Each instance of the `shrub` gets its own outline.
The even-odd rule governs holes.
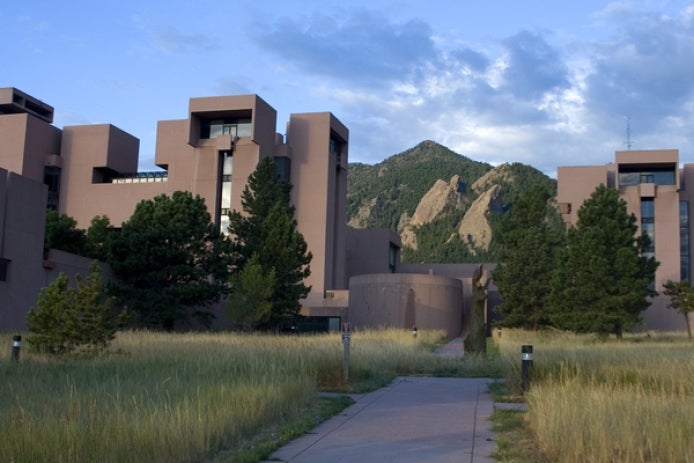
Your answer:
[[[91,272],[84,281],[80,275],[76,275],[76,288],[69,287],[67,276],[62,272],[56,280],[40,292],[36,308],[31,308],[27,316],[27,327],[31,334],[26,338],[30,348],[39,352],[59,355],[82,351],[89,354],[95,354],[106,348],[115,335],[117,328],[117,321],[112,311],[112,299],[106,296],[104,283],[96,261],[91,268]]]

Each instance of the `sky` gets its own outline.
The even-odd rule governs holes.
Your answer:
[[[430,139],[470,158],[496,165],[515,162],[528,164],[554,177],[558,166],[602,165],[613,161],[616,149],[679,149],[681,162],[694,162],[694,1],[680,1],[422,0],[194,0],[0,1],[3,39],[0,43],[0,87],[15,87],[55,107],[55,126],[110,123],[140,139],[140,170],[153,170],[158,120],[186,119],[190,97],[256,93],[278,111],[277,130],[282,133],[291,113],[330,111],[350,129],[349,161],[374,164]]]

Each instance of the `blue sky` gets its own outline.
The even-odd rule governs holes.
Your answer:
[[[109,122],[141,139],[140,169],[152,170],[157,120],[186,118],[189,97],[256,93],[277,109],[280,133],[292,112],[331,111],[350,128],[350,161],[373,164],[429,138],[471,158],[496,165],[505,162],[523,162],[554,176],[557,166],[603,164],[613,161],[615,150],[625,149],[627,117],[630,123],[632,149],[679,148],[682,162],[694,162],[694,2],[680,1],[569,2],[491,0],[481,1],[353,0],[349,2],[325,0],[259,0],[75,1],[66,2],[28,0],[0,3],[4,39],[0,44],[0,87],[15,86],[55,107],[55,126]]]

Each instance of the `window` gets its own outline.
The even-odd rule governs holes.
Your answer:
[[[689,259],[689,237],[688,214],[688,201],[680,201],[679,205],[680,239],[680,256],[681,260],[680,271],[681,272],[680,279],[683,280],[690,280]]]
[[[250,137],[252,131],[250,118],[227,118],[225,119],[220,119],[202,120],[201,125],[200,138],[205,139],[212,139],[223,134],[228,134],[239,138]]]
[[[389,246],[388,265],[391,272],[392,273],[396,272],[397,256],[399,248],[391,242]]]
[[[641,227],[642,233],[648,236],[650,240],[649,246],[644,254],[647,257],[654,257],[655,253],[655,219],[654,200],[651,198],[642,198],[641,203]]]
[[[233,151],[220,151],[219,154],[220,158],[219,187],[221,190],[219,194],[220,202],[219,206],[220,230],[223,233],[227,233],[229,222],[228,216],[231,206],[232,183],[233,161]]]
[[[339,155],[341,151],[341,143],[338,141],[333,137],[330,138],[330,143],[329,150],[331,154],[337,154]]]
[[[291,166],[291,161],[289,157],[283,156],[274,157],[274,161],[276,165],[278,178],[286,182],[290,182]]]
[[[44,166],[44,182],[48,187],[47,209],[58,210],[61,175],[61,171],[60,167],[54,166]]]
[[[9,266],[10,260],[5,258],[0,258],[0,281],[7,281],[8,273]]]
[[[342,167],[342,161],[343,149],[344,143],[338,138],[336,134],[331,134],[329,144],[329,153],[331,156],[335,156],[336,160],[336,164],[338,169]]]
[[[619,186],[628,186],[637,185],[643,183],[654,183],[658,185],[675,185],[675,167],[655,168],[637,167],[620,167],[619,174]]]

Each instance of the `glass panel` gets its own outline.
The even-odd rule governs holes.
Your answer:
[[[220,175],[221,190],[219,207],[220,219],[220,231],[223,233],[227,233],[229,224],[228,215],[231,205],[232,184],[231,177],[233,170],[233,152],[229,151],[224,151],[220,153],[221,170]]]
[[[652,170],[620,172],[619,175],[619,180],[620,186],[626,186],[637,185],[641,183],[654,183],[658,185],[675,185],[675,174],[674,170],[668,170]]]
[[[685,256],[689,255],[688,234],[688,228],[680,228],[680,252],[681,256]]]
[[[274,157],[274,160],[276,165],[278,178],[284,181],[288,182],[290,181],[291,167],[291,162],[289,158],[284,156]]]
[[[655,223],[654,199],[645,198],[641,200],[641,231],[648,236],[650,240],[650,243],[644,255],[647,257],[652,257],[655,250]]]
[[[237,134],[238,138],[251,137],[252,128],[252,124],[249,122],[247,123],[239,123],[237,126]]]
[[[225,152],[223,156],[223,167],[222,171],[223,175],[230,175],[232,174],[233,162],[233,157],[229,152]]]
[[[653,172],[652,175],[654,182],[659,185],[675,185],[675,173],[672,171],[664,171],[662,172]]]
[[[223,125],[221,124],[210,124],[209,138],[213,139],[222,134],[223,130]]]
[[[222,119],[206,120],[201,122],[201,138],[215,138],[222,134],[228,134],[239,137],[251,137],[252,126],[251,121],[249,118],[239,119],[229,118],[231,119]]]
[[[329,320],[329,331],[332,332],[339,332],[340,330],[340,321],[341,321],[340,317],[330,317]]]
[[[640,179],[640,173],[619,173],[619,182],[620,186],[624,186],[637,185]]]
[[[654,201],[651,199],[645,198],[641,200],[641,214],[642,220],[645,218],[654,218],[655,215],[654,210]]]
[[[680,201],[679,207],[680,227],[688,227],[688,201]]]
[[[397,251],[397,247],[390,244],[389,249],[389,269],[393,272],[395,271],[396,263]]]

